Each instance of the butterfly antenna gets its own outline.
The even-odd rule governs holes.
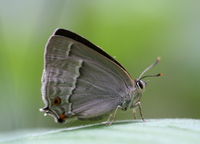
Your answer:
[[[160,57],[158,57],[156,61],[142,72],[139,77],[139,79],[142,79],[148,77],[155,77],[160,76],[163,74],[161,73],[160,73],[156,75],[151,75],[143,76],[142,78],[142,75],[148,71],[150,69],[156,65],[158,65],[156,64],[160,61]]]

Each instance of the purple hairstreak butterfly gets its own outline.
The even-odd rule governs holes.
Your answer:
[[[75,118],[81,120],[99,120],[107,116],[108,120],[106,121],[107,125],[111,125],[115,118],[118,109],[125,110],[132,108],[135,116],[135,108],[139,108],[140,115],[143,120],[140,101],[142,95],[147,83],[141,80],[147,77],[155,77],[163,75],[160,73],[156,75],[149,75],[143,76],[143,74],[159,62],[160,58],[158,58],[155,62],[142,72],[138,79],[133,80],[125,68],[117,61],[103,50],[86,39],[73,32],[63,29],[56,29],[52,36],[49,39],[46,45],[44,57],[44,68],[42,78],[42,97],[45,107],[40,109],[40,111],[44,111],[46,116],[47,115],[54,117],[55,121],[59,123],[63,123],[70,119]]]

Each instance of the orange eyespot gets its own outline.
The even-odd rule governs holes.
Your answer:
[[[65,120],[67,117],[63,114],[62,114],[58,117],[62,120]]]
[[[62,100],[58,97],[56,98],[54,98],[53,101],[53,105],[60,105],[61,101]]]
[[[61,123],[65,122],[65,120],[67,117],[63,114],[59,115],[59,118],[57,120],[57,122],[61,124]]]

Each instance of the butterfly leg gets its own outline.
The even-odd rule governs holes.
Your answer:
[[[117,107],[112,115],[111,113],[107,121],[106,121],[102,123],[107,123],[106,126],[108,126],[112,125],[113,121],[114,122],[118,108],[121,108],[121,106],[117,106]]]
[[[133,108],[133,112],[132,110],[134,118],[135,119],[137,119],[136,112],[136,108]]]
[[[142,109],[141,104],[142,103],[138,102],[134,105],[133,112],[134,117],[136,120],[136,107],[140,107],[139,108],[140,115],[143,121],[145,122],[142,112]]]

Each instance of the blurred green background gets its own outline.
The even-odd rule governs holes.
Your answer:
[[[150,81],[141,101],[143,108],[143,114],[146,119],[153,118],[191,118],[200,119],[200,100],[199,89],[200,55],[200,17],[199,0],[150,0],[128,0],[124,1],[120,0],[94,0],[72,0],[61,0],[57,1],[53,0],[20,0],[16,1],[0,0],[0,99],[0,132],[10,131],[28,128],[61,127],[67,127],[73,125],[85,124],[90,122],[75,121],[62,125],[55,123],[51,116],[44,117],[42,113],[38,110],[44,106],[41,96],[40,90],[41,84],[41,76],[43,68],[43,55],[45,45],[49,37],[56,28],[64,28],[76,32],[102,48],[117,59],[129,72],[134,79],[159,56],[161,57],[161,62],[155,67],[148,72],[148,74],[156,74],[162,72],[164,75],[158,78],[149,78]],[[131,111],[124,112],[122,111],[117,114],[117,119],[133,119]]]

